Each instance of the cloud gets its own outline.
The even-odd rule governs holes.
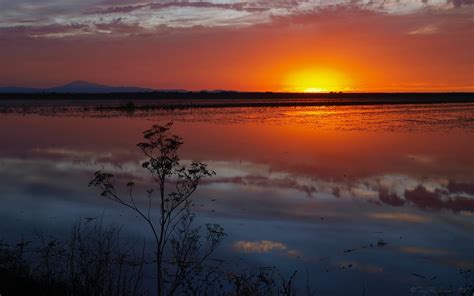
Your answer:
[[[263,240],[259,241],[239,241],[234,243],[233,246],[234,250],[242,252],[251,253],[267,253],[273,251],[283,251],[287,249],[287,246],[283,243],[266,240]]]
[[[259,12],[267,10],[271,8],[271,6],[265,5],[259,5],[258,1],[257,3],[246,2],[224,3],[208,1],[203,1],[195,2],[189,1],[183,2],[172,1],[168,2],[155,2],[151,3],[131,5],[115,6],[111,6],[93,11],[89,12],[93,14],[96,13],[100,14],[121,13],[129,13],[138,10],[142,10],[146,9],[153,10],[160,10],[172,8],[188,8],[205,9],[216,8],[224,10],[234,10],[238,11]]]
[[[84,13],[87,14],[111,14],[128,13],[148,7],[149,7],[150,4],[138,4],[136,5],[115,6],[111,6],[104,8],[103,8],[96,10],[92,10]]]
[[[122,18],[117,18],[109,22],[101,23],[95,23],[94,26],[95,30],[99,33],[111,34],[113,33],[123,35],[143,34],[149,32],[147,29],[141,26],[137,23],[128,23]]]
[[[388,220],[402,222],[419,223],[423,223],[428,222],[431,220],[427,217],[413,214],[405,213],[372,213],[374,214],[369,214],[369,217],[372,218],[382,220]]]
[[[426,209],[438,210],[445,209],[451,210],[455,212],[463,211],[474,212],[474,198],[465,197],[459,196],[451,197],[445,196],[439,191],[428,191],[423,185],[419,185],[414,189],[405,191],[405,199],[408,201],[421,208]]]
[[[370,13],[386,15],[405,15],[428,11],[440,11],[459,10],[473,6],[473,0],[425,1],[406,0],[402,1],[378,0],[365,1],[339,0],[334,1],[318,0],[272,1],[263,0],[247,1],[230,0],[226,1],[129,1],[71,0],[67,1],[47,0],[38,1],[28,0],[8,0],[3,3],[0,12],[0,28],[12,28],[22,25],[44,28],[51,26],[67,26],[73,24],[80,24],[88,27],[88,31],[98,34],[102,33],[96,24],[108,24],[120,27],[127,26],[150,29],[166,26],[174,28],[190,28],[198,26],[211,27],[238,27],[265,24],[290,18],[299,22],[304,21],[319,22],[320,18],[314,16],[347,13],[365,14]],[[426,34],[432,34],[438,31],[438,27],[430,25],[408,31],[411,35]],[[113,29],[109,26],[108,30],[130,34],[130,28],[124,30],[119,28]],[[113,19],[121,19],[121,23],[114,23]],[[66,37],[71,34],[55,35]],[[43,36],[50,37],[49,33]]]
[[[34,148],[31,152],[38,155],[43,156],[49,156],[61,158],[89,159],[89,160],[106,159],[112,159],[112,152],[98,153],[95,151],[80,150],[67,148]]]
[[[446,250],[438,249],[427,248],[414,246],[409,246],[407,247],[402,247],[400,248],[401,252],[412,254],[423,255],[442,255],[449,254],[450,252]]]
[[[284,256],[291,258],[300,259],[304,257],[304,255],[301,251],[290,249],[289,250],[288,246],[280,242],[265,240],[258,241],[238,241],[234,243],[232,247],[235,251],[239,252],[250,253],[268,253],[272,252],[279,251],[279,255]]]
[[[474,195],[474,183],[466,183],[453,181],[449,181],[447,188],[450,192],[455,193],[462,193],[467,194]]]
[[[76,24],[56,24],[33,26],[35,25],[24,25],[8,27],[0,27],[0,36],[19,35],[23,35],[35,38],[36,37],[64,37],[75,36],[79,35],[90,34],[89,26],[82,24],[74,23]]]
[[[289,171],[281,171],[273,169],[268,165],[245,162],[239,163],[219,161],[205,161],[218,173],[215,178],[204,180],[202,184],[212,188],[224,188],[230,186],[240,186],[246,190],[250,189],[255,192],[271,192],[276,195],[290,192],[294,194],[300,192],[297,196],[299,201],[305,201],[308,197],[316,201],[329,198],[348,199],[357,199],[384,205],[389,205],[395,207],[415,207],[426,210],[447,210],[455,212],[474,212],[474,187],[473,183],[431,179],[418,179],[405,175],[390,175],[372,176],[350,180],[335,180],[315,177],[314,175],[295,174]],[[121,175],[133,176],[141,180],[147,176],[146,172],[140,168],[140,161],[134,158],[126,151],[116,151],[109,153],[98,153],[93,151],[64,148],[43,148],[30,151],[33,158],[28,161],[16,158],[4,158],[0,161],[4,166],[13,167],[19,163],[50,165],[61,171],[71,171],[94,172],[98,170],[105,170]],[[392,216],[376,215],[371,218],[413,221],[412,217],[400,215]]]
[[[474,0],[449,0],[448,3],[452,3],[454,6],[454,7],[458,8],[460,7],[474,5]]]
[[[423,185],[419,185],[414,189],[405,191],[405,199],[422,208],[429,209],[443,209],[443,202],[439,193],[435,192],[428,191]]]
[[[420,180],[407,175],[390,175],[372,176],[351,181],[347,180],[341,182],[302,175],[295,175],[290,172],[271,170],[269,166],[253,165],[249,163],[238,165],[220,162],[211,164],[216,168],[218,177],[205,181],[206,184],[230,184],[248,187],[249,186],[269,190],[294,190],[304,193],[309,197],[316,198],[333,197],[350,199],[355,198],[395,207],[408,206],[414,206],[422,209],[435,210],[444,210],[474,212],[474,186],[470,183],[461,183],[453,181],[447,182],[434,179],[424,179]],[[411,217],[400,215],[396,217],[383,215],[375,218],[398,219],[409,221]],[[224,170],[224,168],[239,168],[232,170]],[[421,163],[426,163],[426,158],[422,158]]]
[[[394,206],[401,206],[405,204],[405,200],[401,199],[397,194],[389,192],[388,189],[382,187],[382,188],[379,189],[379,197],[380,201],[386,204]]]
[[[314,185],[309,185],[303,184],[296,179],[289,177],[280,177],[274,178],[265,176],[255,175],[248,175],[246,176],[239,176],[228,178],[216,178],[207,182],[217,184],[221,183],[228,184],[235,184],[247,186],[255,186],[269,188],[292,189],[305,193],[309,196],[317,192],[317,191]]]
[[[408,34],[413,35],[429,35],[437,33],[439,30],[439,28],[435,25],[428,25],[424,26],[409,32]]]

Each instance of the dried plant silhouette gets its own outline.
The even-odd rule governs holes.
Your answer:
[[[120,228],[112,226],[103,226],[101,222],[86,224],[78,223],[73,227],[69,238],[60,240],[47,237],[42,233],[38,233],[34,240],[26,241],[24,240],[13,246],[0,242],[0,288],[5,295],[78,295],[82,296],[97,295],[143,295],[142,284],[145,262],[144,244],[139,252],[134,252],[135,246],[128,246],[120,238]]]
[[[89,184],[101,189],[101,195],[130,209],[136,213],[148,227],[154,238],[154,263],[156,267],[156,283],[157,295],[173,295],[178,294],[184,290],[192,292],[200,282],[198,278],[201,273],[208,276],[212,269],[208,269],[203,265],[218,246],[225,235],[223,228],[216,224],[206,224],[204,230],[193,225],[194,215],[190,210],[192,203],[192,195],[203,178],[212,177],[216,173],[207,168],[206,164],[194,162],[187,166],[181,166],[178,151],[183,143],[180,137],[172,134],[170,130],[172,123],[164,125],[156,125],[142,133],[145,140],[137,145],[148,158],[142,165],[153,177],[154,183],[152,187],[146,191],[147,206],[141,208],[137,203],[134,192],[135,183],[131,182],[127,184],[127,195],[123,196],[116,190],[114,175],[103,172],[96,172],[95,177]],[[158,209],[158,214],[153,210]]]

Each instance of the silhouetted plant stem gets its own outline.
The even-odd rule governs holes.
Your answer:
[[[151,215],[155,189],[147,190],[147,209],[142,210],[135,201],[133,192],[134,182],[127,183],[128,190],[128,200],[122,198],[115,189],[114,175],[97,171],[94,178],[89,185],[101,188],[101,195],[106,197],[136,212],[144,221],[151,231],[155,240],[156,280],[157,296],[177,294],[178,287],[183,287],[187,275],[198,270],[217,247],[225,234],[219,225],[206,225],[207,234],[206,239],[211,242],[209,249],[203,250],[200,241],[199,227],[194,228],[191,224],[195,216],[190,212],[191,198],[202,178],[213,176],[214,172],[207,169],[207,165],[195,161],[188,166],[180,166],[177,151],[183,143],[181,138],[168,132],[173,124],[169,123],[163,126],[155,125],[143,133],[145,140],[137,145],[148,159],[142,164],[143,168],[147,169],[155,181],[159,202],[159,219],[154,219]],[[174,182],[174,189],[170,190],[166,187],[167,182]]]

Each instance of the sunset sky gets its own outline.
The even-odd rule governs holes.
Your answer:
[[[371,1],[345,0],[301,0],[271,1],[265,0],[153,1],[131,0],[0,0],[0,86],[17,86],[50,87],[76,80],[85,80],[103,84],[137,86],[155,88],[200,90],[205,89],[226,89],[250,91],[474,91],[474,0],[375,0]]]

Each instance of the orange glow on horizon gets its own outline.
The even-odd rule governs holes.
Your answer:
[[[286,91],[297,92],[315,93],[337,91],[344,91],[351,90],[351,81],[346,75],[338,71],[330,69],[309,69],[305,70],[301,70],[289,73],[284,83]]]
[[[160,34],[155,38],[139,35],[125,36],[111,40],[105,34],[91,38],[86,35],[80,37],[87,41],[78,46],[76,38],[65,38],[27,39],[21,42],[3,42],[0,64],[5,71],[0,71],[1,86],[52,87],[79,80],[114,86],[132,86],[156,89],[182,89],[191,91],[216,90],[291,92],[429,92],[474,91],[472,50],[474,46],[474,38],[466,25],[462,32],[457,31],[459,18],[445,18],[446,26],[428,34],[409,34],[417,28],[432,22],[435,16],[425,14],[414,19],[399,16],[371,15],[362,14],[337,16],[331,13],[314,16],[301,16],[301,20],[294,23],[274,23],[263,26],[248,26],[240,28],[200,28],[186,29]],[[345,24],[350,21],[350,28]],[[463,19],[466,24],[470,21]]]

